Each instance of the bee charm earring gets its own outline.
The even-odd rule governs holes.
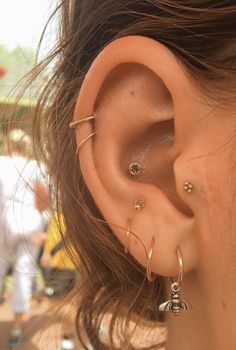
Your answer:
[[[184,270],[182,254],[179,247],[176,250],[179,266],[179,272],[178,279],[175,283],[171,277],[172,282],[171,287],[171,295],[170,300],[163,303],[163,304],[159,305],[159,311],[172,311],[172,312],[175,316],[179,315],[181,310],[187,310],[190,308],[189,307],[185,301],[181,299],[180,294],[180,285],[183,279]]]

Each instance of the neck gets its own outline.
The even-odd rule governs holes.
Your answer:
[[[235,300],[233,305],[232,303],[235,298],[231,292],[228,300],[226,294],[227,287],[220,282],[220,291],[215,280],[208,279],[208,284],[203,287],[201,280],[197,275],[193,274],[185,275],[183,283],[181,285],[181,297],[193,307],[187,311],[182,311],[178,317],[168,314],[167,318],[168,336],[168,340],[166,350],[224,350],[222,349],[232,350],[236,350],[236,335],[235,333],[236,325]],[[227,307],[225,299],[231,304],[231,307]],[[224,293],[224,299],[221,298],[221,292]],[[167,291],[171,288],[168,284]]]

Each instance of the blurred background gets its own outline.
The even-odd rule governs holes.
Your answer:
[[[6,258],[4,252],[9,250],[4,235],[8,234],[9,227],[6,228],[0,219],[0,281],[0,331],[0,350],[12,348],[18,348],[26,350],[39,350],[43,349],[58,350],[68,350],[79,349],[70,331],[65,334],[61,331],[62,320],[69,324],[66,314],[47,311],[55,305],[54,294],[61,294],[58,288],[48,282],[45,276],[51,271],[57,271],[59,256],[62,247],[55,222],[56,213],[51,212],[42,219],[42,229],[38,230],[32,239],[23,241],[27,250],[33,244],[37,249],[37,256],[29,258],[23,269],[19,262],[19,248],[15,240]],[[14,174],[16,169],[20,179],[26,182],[29,180],[28,171],[30,162],[30,170],[34,164],[31,156],[29,163],[23,162],[25,167],[17,168],[20,159],[26,159],[25,154],[15,154],[10,158],[6,152],[7,135],[9,120],[11,121],[11,129],[14,129],[14,144],[30,146],[30,130],[28,121],[41,87],[44,83],[44,75],[51,72],[46,72],[36,79],[30,89],[26,90],[17,103],[17,98],[24,88],[23,77],[33,68],[36,63],[49,53],[55,42],[57,33],[56,28],[56,18],[50,22],[44,35],[44,40],[39,44],[42,33],[47,22],[57,5],[57,0],[42,0],[38,1],[26,0],[1,0],[0,5],[0,159],[0,186],[4,189],[0,192],[1,214],[4,207],[4,202],[7,195],[9,206],[16,206],[16,199],[9,200],[9,188],[13,188],[17,197],[16,183],[20,183]],[[14,309],[14,293],[19,293],[21,283],[27,298],[31,299],[29,310],[23,312]],[[26,195],[21,199],[21,210],[25,205]],[[45,252],[47,248],[47,255],[42,265],[40,260]],[[72,266],[69,270],[69,283],[73,280],[71,276]],[[48,234],[50,230],[52,236],[48,244]],[[47,190],[40,193],[47,197]],[[23,280],[17,285],[17,278]],[[12,158],[17,162],[12,166]],[[54,254],[57,260],[52,262]],[[24,194],[28,191],[25,185]],[[27,282],[31,287],[26,289]],[[12,215],[12,221],[16,220]],[[28,256],[32,253],[28,250]],[[50,249],[54,249],[53,254]],[[23,227],[23,231],[27,229]]]
[[[22,79],[33,67],[37,61],[43,58],[52,48],[56,38],[56,18],[49,24],[39,50],[39,41],[45,26],[50,16],[56,8],[57,1],[53,0],[43,0],[37,1],[23,0],[19,1],[15,0],[2,0],[0,6],[0,106],[1,116],[0,152],[2,152],[2,144],[4,140],[4,123],[10,115],[14,112],[14,118],[17,120],[21,119],[21,124],[17,127],[24,128],[22,121],[22,117],[29,113],[34,104],[36,98],[44,79],[43,75],[38,78],[30,89],[26,90],[18,106],[17,110],[13,110],[16,96],[24,89]]]

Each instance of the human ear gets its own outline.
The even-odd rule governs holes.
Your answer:
[[[172,52],[161,44],[149,38],[140,36],[128,36],[114,41],[104,48],[95,59],[84,79],[78,98],[74,115],[75,122],[95,113],[95,120],[82,123],[76,128],[77,146],[86,139],[87,140],[78,151],[79,161],[84,179],[97,205],[116,236],[125,244],[127,227],[136,235],[129,235],[129,251],[138,262],[146,267],[147,257],[143,245],[148,253],[153,237],[155,242],[153,249],[152,272],[164,276],[175,276],[178,272],[178,262],[175,254],[177,246],[181,249],[185,265],[185,272],[194,269],[197,263],[198,250],[195,238],[195,223],[191,195],[184,191],[184,184],[186,180],[192,181],[193,175],[188,169],[187,155],[189,151],[187,140],[191,138],[188,132],[190,128],[189,109],[194,107],[193,97],[194,93],[184,70]],[[137,162],[142,166],[139,176],[132,176],[127,169],[132,162]],[[134,207],[135,201],[142,199],[144,206],[139,212]],[[94,132],[94,136],[87,139]]]

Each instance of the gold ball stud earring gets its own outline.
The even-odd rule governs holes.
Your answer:
[[[188,181],[187,180],[184,184],[184,187],[183,187],[186,192],[191,193],[193,190],[193,184]]]
[[[132,162],[132,164],[131,162],[128,168],[129,173],[134,176],[136,176],[140,174],[141,170],[141,166],[140,164],[136,162]]]

